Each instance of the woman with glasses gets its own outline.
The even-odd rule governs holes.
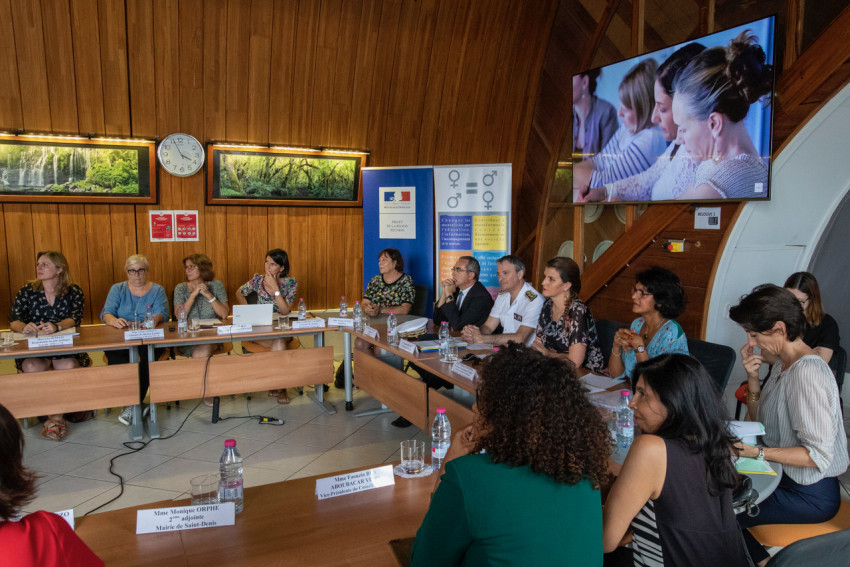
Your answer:
[[[67,260],[59,251],[45,251],[37,253],[36,279],[30,281],[18,291],[10,312],[10,327],[12,331],[29,335],[50,335],[81,324],[85,299],[80,287],[72,283]],[[50,356],[37,358],[15,359],[17,371],[27,373],[41,372],[52,369],[60,370],[89,365],[89,356],[85,353],[74,355]],[[48,415],[41,432],[42,437],[61,442],[67,432],[64,414]]]
[[[823,360],[829,364],[835,350],[839,347],[840,339],[838,326],[834,318],[825,313],[821,300],[821,296],[818,283],[814,275],[808,272],[797,272],[788,277],[783,287],[791,292],[799,301],[803,309],[807,323],[803,338],[804,343],[814,350]]]
[[[169,319],[169,308],[166,293],[162,286],[148,280],[149,263],[145,255],[133,254],[125,262],[126,281],[114,284],[109,291],[101,315],[101,320],[106,324],[119,329],[128,329],[132,322],[143,322],[149,305],[154,319],[154,327]],[[145,397],[149,384],[149,379],[146,369],[147,348],[140,348],[140,403]],[[129,351],[123,350],[104,351],[108,364],[125,364],[129,362]],[[130,425],[132,406],[127,406],[117,419],[126,425]]]
[[[677,353],[688,354],[687,340],[683,328],[673,319],[683,312],[686,302],[685,293],[679,279],[673,272],[657,266],[654,266],[637,274],[636,281],[631,293],[632,311],[639,316],[633,320],[629,329],[619,329],[615,334],[613,347],[608,363],[609,374],[613,377],[631,377],[636,364],[666,353]]]

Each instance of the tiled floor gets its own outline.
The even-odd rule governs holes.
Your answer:
[[[389,425],[398,415],[391,413],[357,418],[354,413],[380,407],[379,403],[363,392],[355,389],[355,412],[344,411],[343,391],[332,388],[325,395],[338,411],[331,416],[305,395],[296,395],[297,390],[290,389],[291,405],[281,406],[264,392],[222,399],[221,416],[263,415],[283,418],[285,425],[259,425],[256,419],[230,418],[213,425],[210,421],[211,409],[202,404],[192,412],[179,432],[171,438],[154,440],[139,451],[119,457],[114,462],[114,470],[124,477],[124,495],[100,511],[172,499],[186,498],[190,478],[203,473],[216,472],[225,439],[234,437],[244,461],[244,476],[246,488],[305,476],[326,474],[349,468],[399,460],[399,441],[412,438],[426,440],[426,434],[415,427],[399,429]],[[38,496],[24,511],[75,509],[75,516],[80,517],[119,494],[118,479],[109,473],[110,459],[128,451],[121,443],[128,441],[127,428],[117,422],[118,408],[106,415],[100,411],[95,419],[81,424],[69,424],[69,435],[60,443],[41,438],[39,424],[32,424],[26,431],[25,465],[39,474]],[[196,399],[168,409],[162,404],[158,406],[158,418],[163,438],[174,433],[196,404]]]

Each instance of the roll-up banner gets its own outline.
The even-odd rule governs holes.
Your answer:
[[[480,281],[495,298],[499,291],[496,260],[509,253],[510,246],[512,171],[511,164],[486,164],[482,165],[434,166],[435,204],[435,225],[438,238],[438,271],[435,289],[439,289],[440,281],[451,277],[451,269],[460,256],[473,255],[481,265]]]
[[[364,293],[371,278],[378,274],[378,254],[382,249],[395,248],[401,252],[404,262],[404,272],[412,276],[418,294],[425,293],[424,315],[430,318],[433,314],[434,290],[432,283],[434,279],[433,209],[433,168],[429,166],[419,167],[362,167],[363,197]]]

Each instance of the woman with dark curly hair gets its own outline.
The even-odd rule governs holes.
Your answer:
[[[0,492],[0,548],[3,552],[0,564],[27,567],[56,565],[79,566],[96,566],[105,564],[79,538],[64,519],[57,515],[43,511],[32,513],[17,521],[22,507],[33,500],[36,490],[36,476],[23,466],[24,438],[16,419],[4,406],[0,405]]]
[[[606,471],[611,442],[607,428],[598,410],[589,402],[572,366],[559,359],[546,357],[520,344],[510,343],[484,361],[477,389],[477,414],[474,423],[455,433],[427,513],[415,539],[411,565],[601,565],[601,506],[599,484]]]
[[[629,555],[628,550],[617,550],[631,527],[634,565],[672,565],[744,567],[748,562],[732,505],[732,488],[738,483],[738,475],[729,456],[735,442],[726,425],[726,412],[715,384],[699,362],[684,354],[665,354],[635,366],[637,384],[631,405],[636,423],[644,433],[636,438],[606,501],[603,524],[604,551]]]
[[[633,320],[629,329],[620,329],[615,334],[614,343],[608,364],[609,374],[614,377],[631,377],[636,363],[645,361],[665,353],[677,353],[688,354],[687,339],[681,326],[674,320],[684,309],[686,302],[685,293],[679,279],[673,272],[657,266],[654,266],[637,274],[636,282],[631,291],[632,311],[640,316]]]

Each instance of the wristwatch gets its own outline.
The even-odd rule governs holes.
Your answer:
[[[279,290],[277,291],[275,291],[274,296],[276,298],[280,296],[281,294]]]
[[[54,324],[56,327],[56,332],[62,331],[62,326],[58,323],[54,323]]]
[[[642,345],[640,346],[639,346],[635,349],[637,353],[645,353],[646,351],[646,347]]]
[[[758,449],[758,457],[757,455],[758,460],[765,460],[765,447],[759,444]]]

